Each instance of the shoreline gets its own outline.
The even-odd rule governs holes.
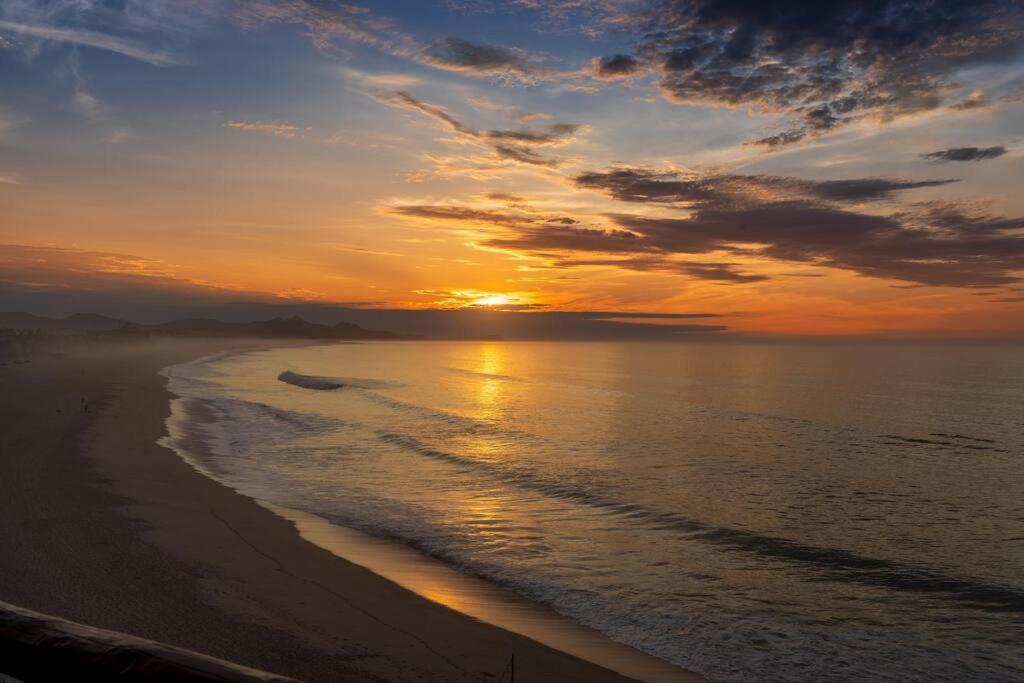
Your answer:
[[[498,680],[513,652],[520,680],[627,681],[613,671],[445,607],[311,542],[298,525],[193,469],[182,457],[156,442],[164,436],[172,398],[160,369],[215,354],[279,346],[263,340],[141,341],[36,354],[29,364],[0,367],[5,390],[32,384],[34,397],[19,402],[10,390],[0,406],[5,420],[21,420],[20,428],[0,438],[7,452],[14,446],[53,453],[62,465],[74,462],[74,477],[65,468],[35,457],[42,470],[65,471],[61,487],[79,493],[58,501],[46,491],[46,473],[23,472],[5,487],[32,484],[26,491],[44,499],[47,507],[64,509],[49,517],[44,542],[32,535],[34,507],[12,509],[2,527],[20,524],[22,532],[11,537],[20,552],[30,547],[31,562],[16,551],[0,563],[0,599],[106,628],[123,631],[305,680]],[[56,403],[61,428],[44,435],[48,404]],[[71,549],[59,547],[67,533],[75,534]],[[702,680],[679,669],[680,680]]]
[[[175,433],[177,424],[187,420],[186,411],[176,409],[177,402],[187,400],[171,391],[174,397],[167,422],[168,436],[164,444],[203,476],[211,478],[293,524],[298,535],[308,542],[324,549],[343,560],[353,563],[424,598],[472,618],[522,636],[628,677],[652,683],[691,683],[704,680],[692,673],[612,639],[604,634],[486,580],[465,574],[438,559],[410,546],[337,524],[320,516],[269,502],[223,482],[186,447],[175,447],[174,442],[188,438]],[[258,352],[263,348],[214,353],[179,365],[201,365],[231,356]],[[161,376],[172,377],[175,365],[160,370]]]
[[[292,523],[303,539],[437,604],[444,606],[468,617],[530,639],[542,645],[581,659],[626,677],[648,683],[701,683],[704,678],[610,638],[604,634],[486,580],[465,574],[414,548],[335,524],[318,516],[256,500],[259,504]]]

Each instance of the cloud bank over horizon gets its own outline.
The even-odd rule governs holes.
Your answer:
[[[62,290],[97,297],[280,302],[359,302],[382,310],[489,306],[523,314],[559,311],[745,313],[726,322],[730,329],[764,334],[1024,334],[1019,292],[1024,276],[1024,199],[1020,197],[1024,96],[1024,7],[1019,2],[926,0],[764,3],[751,0],[593,0],[425,2],[414,8],[370,1],[348,4],[301,0],[211,1],[13,0],[0,6],[0,196],[11,217],[0,231],[3,296]]]

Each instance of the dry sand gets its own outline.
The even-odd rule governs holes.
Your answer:
[[[194,470],[156,441],[164,432],[170,397],[158,369],[229,348],[267,345],[263,341],[190,340],[83,344],[29,354],[27,363],[0,358],[0,540],[0,600],[96,626],[134,634],[308,681],[496,681],[514,652],[518,681],[622,681],[620,675],[443,607],[301,539],[292,524]]]

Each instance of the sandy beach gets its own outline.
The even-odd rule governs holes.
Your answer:
[[[78,345],[34,352],[19,360],[4,357],[0,369],[0,475],[0,534],[7,548],[0,555],[0,600],[95,626],[130,633],[308,681],[377,680],[496,680],[515,652],[517,681],[610,681],[626,679],[610,671],[445,608],[301,539],[293,525],[248,499],[203,476],[157,442],[164,433],[170,398],[160,368],[228,349],[267,345],[259,341],[189,341]]]

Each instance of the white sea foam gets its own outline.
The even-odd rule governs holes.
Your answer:
[[[279,380],[288,384],[308,389],[317,390],[334,390],[339,389],[345,386],[339,379],[304,375],[290,371],[284,371],[277,376]]]
[[[307,375],[288,370],[280,373],[277,379],[285,383],[306,389],[328,391],[345,388],[376,389],[400,386],[399,383],[369,378],[345,377],[334,377]]]

